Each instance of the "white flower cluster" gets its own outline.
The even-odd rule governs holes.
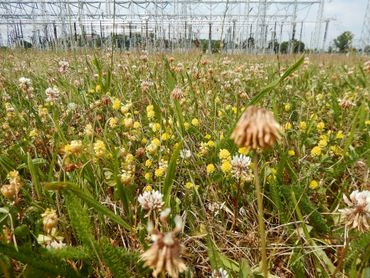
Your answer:
[[[149,211],[156,210],[161,210],[162,207],[164,203],[163,200],[163,194],[158,191],[154,190],[153,191],[145,192],[140,195],[139,194],[138,200],[142,208],[142,209],[147,210],[151,210]]]
[[[369,231],[370,229],[370,191],[367,190],[363,191],[354,190],[350,195],[349,200],[346,195],[343,195],[344,202],[350,207],[343,209],[339,210],[342,215],[342,219],[346,226],[351,227],[349,228],[357,229],[362,232]]]
[[[247,156],[243,155],[236,155],[232,157],[231,163],[232,167],[231,172],[234,177],[239,178],[245,181],[249,181],[252,180],[253,176],[252,171],[250,167],[251,162],[251,158]]]

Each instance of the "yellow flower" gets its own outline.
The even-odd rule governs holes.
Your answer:
[[[288,151],[288,155],[290,156],[294,156],[295,155],[295,151],[291,149],[291,150]]]
[[[327,146],[327,140],[323,139],[319,141],[318,146],[322,148]]]
[[[151,174],[147,172],[148,173],[145,173],[144,177],[146,180],[150,180],[151,178]]]
[[[162,177],[163,176],[165,171],[163,167],[160,167],[156,169],[155,172],[155,176],[158,177]]]
[[[232,166],[230,162],[226,160],[225,159],[222,163],[221,168],[222,172],[226,173],[225,174],[230,172],[232,168]]]
[[[292,124],[289,122],[287,122],[284,126],[284,130],[288,130],[292,129]]]
[[[193,118],[191,122],[193,126],[197,126],[195,127],[199,126],[199,120],[197,118]]]
[[[187,122],[185,122],[184,125],[186,131],[190,128],[190,124]]]
[[[366,120],[365,122],[365,126],[366,124],[367,126],[370,125],[370,120]]]
[[[206,168],[208,174],[212,174],[215,170],[215,166],[212,164],[208,164],[207,166],[207,170]]]
[[[146,108],[146,110],[147,112],[152,111],[154,110],[154,106],[152,105],[148,105]]]
[[[194,184],[191,182],[186,182],[185,187],[186,189],[190,189],[194,187]]]
[[[284,109],[287,113],[288,112],[291,110],[291,104],[290,103],[286,103],[284,107]]]
[[[343,136],[343,131],[341,130],[339,130],[336,135],[336,139],[343,139],[344,135]]]
[[[113,117],[114,118],[110,118],[108,121],[110,127],[113,128],[117,126],[118,120],[117,118]]]
[[[333,154],[337,156],[342,156],[343,154],[343,150],[337,146],[335,145],[334,145],[330,147],[330,149]]]
[[[154,110],[151,110],[147,112],[147,116],[149,119],[153,119],[155,115],[155,114]]]
[[[314,157],[322,155],[321,154],[321,148],[319,146],[315,146],[311,151],[311,155]]]
[[[215,145],[214,141],[210,140],[207,142],[208,147],[214,147]]]
[[[147,142],[147,139],[146,138],[142,138],[141,142],[144,146]]]
[[[148,159],[145,161],[145,166],[149,168],[151,167],[153,163],[152,164],[152,160]]]
[[[102,89],[100,85],[96,85],[95,91],[97,92],[101,92],[101,88]]]
[[[118,98],[114,98],[112,104],[112,108],[117,111],[118,110],[120,109],[121,105],[121,103],[119,99]]]
[[[147,192],[151,192],[153,190],[152,186],[148,185],[146,187],[145,185],[144,191]]]
[[[101,140],[97,140],[94,144],[93,146],[96,158],[100,158],[104,156],[106,152],[106,148],[105,143]]]
[[[249,151],[247,147],[242,147],[238,149],[238,151],[239,153],[244,155],[248,154]]]
[[[158,123],[154,123],[151,128],[152,128],[152,131],[155,132],[159,131],[161,127],[162,126]]]
[[[167,133],[163,133],[161,137],[162,141],[165,141],[169,139],[169,135]]]
[[[221,149],[219,152],[219,158],[222,160],[227,160],[231,158],[231,156],[230,152],[226,149]]]
[[[134,128],[137,129],[141,128],[142,127],[140,123],[141,122],[135,121],[133,125]]]
[[[315,189],[319,186],[319,184],[316,180],[312,180],[309,185],[310,188],[314,190]]]
[[[38,132],[37,129],[34,129],[30,131],[29,136],[33,139],[37,137],[38,136]]]
[[[211,135],[210,134],[206,134],[204,138],[208,140],[212,139],[211,138]]]
[[[305,130],[307,127],[307,125],[305,121],[301,121],[299,124],[299,128],[302,130]]]
[[[154,138],[151,142],[151,143],[157,145],[155,146],[160,146],[160,144],[161,144],[159,139],[158,138]]]
[[[321,121],[321,122],[318,123],[317,126],[316,125],[318,131],[322,131],[325,127],[325,123]]]

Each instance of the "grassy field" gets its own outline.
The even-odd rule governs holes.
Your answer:
[[[147,277],[257,277],[293,277],[370,277],[370,196],[369,170],[370,154],[370,116],[369,112],[370,64],[365,57],[332,55],[312,56],[206,56],[196,52],[184,54],[105,53],[104,52],[62,52],[0,51],[0,269],[1,277]],[[243,112],[251,105],[268,110],[270,129],[279,133],[276,143],[268,140],[268,147],[255,148],[247,143],[237,145],[231,137]],[[261,126],[262,134],[269,133],[261,121],[251,122],[251,129]]]

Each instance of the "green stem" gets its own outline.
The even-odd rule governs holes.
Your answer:
[[[263,216],[264,209],[263,208],[263,193],[261,192],[261,188],[260,184],[258,166],[258,155],[257,152],[253,158],[254,178],[256,190],[256,194],[258,207],[258,217],[259,231],[261,243],[262,263],[262,269],[264,277],[267,278],[268,276],[268,267],[267,263],[266,246],[266,237],[264,221]]]

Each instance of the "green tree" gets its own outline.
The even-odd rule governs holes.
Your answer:
[[[344,32],[335,39],[334,40],[334,44],[336,48],[337,48],[339,52],[346,52],[351,48],[352,42],[354,36],[351,32],[347,31],[345,32]]]

